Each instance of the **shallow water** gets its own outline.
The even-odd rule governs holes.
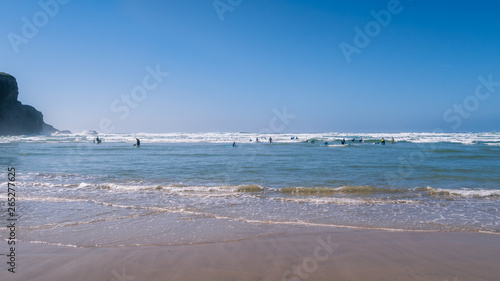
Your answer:
[[[93,135],[79,135],[7,137],[0,138],[0,163],[6,180],[8,167],[16,168],[16,191],[21,240],[84,246],[189,243],[220,239],[221,233],[236,233],[233,238],[238,238],[240,234],[272,232],[285,225],[334,226],[433,231],[473,231],[500,232],[500,145],[500,135],[496,133],[464,134],[395,134],[396,144],[378,145],[382,134],[298,134],[299,140],[292,140],[290,135],[273,135],[274,144],[266,142],[255,143],[255,135],[244,133],[198,134],[139,134],[143,144],[139,149],[132,146],[136,135],[103,135],[104,142],[98,145],[92,143]],[[341,146],[339,140],[343,138],[362,137],[366,142]],[[0,202],[6,207],[7,195],[5,179],[1,184]],[[0,219],[5,220],[8,212],[1,211]],[[2,228],[0,235],[4,240],[7,234]],[[238,147],[226,146],[236,140]],[[304,142],[309,139],[317,139],[316,143]],[[329,140],[330,146],[320,145]]]

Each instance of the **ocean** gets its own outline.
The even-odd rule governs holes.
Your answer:
[[[0,137],[0,165],[2,172],[0,184],[0,220],[8,221],[8,169],[15,168],[15,193],[18,228],[17,239],[28,242],[79,247],[109,247],[113,246],[186,244],[235,239],[251,234],[256,235],[286,231],[287,227],[312,228],[336,227],[401,231],[443,231],[500,233],[500,132],[454,134],[438,133],[349,133],[281,134],[263,135],[243,133],[101,134],[102,144],[92,143],[96,136],[84,133],[67,135]],[[8,229],[0,228],[0,238],[7,239]],[[140,149],[133,146],[136,137],[142,141]],[[347,145],[339,144],[344,137]],[[383,137],[386,145],[379,144]]]

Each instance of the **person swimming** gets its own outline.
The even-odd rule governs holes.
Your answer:
[[[136,143],[135,146],[140,147],[140,141],[137,137],[136,139]]]

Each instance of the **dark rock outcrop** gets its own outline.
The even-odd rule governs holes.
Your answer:
[[[28,105],[23,105],[18,99],[18,95],[19,95],[17,82],[14,77],[6,73],[0,72],[0,135],[19,135],[42,134],[51,134],[57,132],[58,130],[44,122],[42,113],[37,110],[33,107]]]

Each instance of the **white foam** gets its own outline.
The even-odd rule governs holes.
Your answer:
[[[17,198],[16,199],[16,200],[21,201],[25,201],[46,202],[52,202],[56,203],[67,202],[88,202],[89,200],[90,199],[70,198],[61,197],[49,196],[37,196],[27,195],[29,196],[24,196]],[[1,194],[0,196],[0,200],[2,198]]]
[[[324,204],[330,204],[351,205],[359,205],[363,204],[372,203],[365,200],[356,199],[344,198],[329,197],[327,198],[283,198],[281,199],[282,201],[298,203],[303,203]]]
[[[68,247],[75,248],[87,248],[85,247],[71,244],[53,243],[42,241],[29,241],[19,240],[27,243],[38,244],[44,244],[54,246]]]
[[[390,200],[368,199],[359,199],[336,197],[305,197],[303,198],[281,198],[280,200],[288,202],[301,203],[324,204],[352,205],[373,204],[415,204],[418,202],[411,200]]]
[[[500,196],[500,190],[472,189],[460,189],[458,190],[454,189],[434,188],[429,186],[425,188],[429,193],[434,194],[450,195],[464,197],[482,197],[480,198],[489,197],[493,197]]]
[[[301,142],[311,139],[316,139],[324,141],[335,142],[343,138],[349,140],[355,137],[358,141],[361,138],[366,141],[380,141],[383,137],[387,140],[393,137],[398,142],[429,143],[437,143],[441,142],[469,144],[485,143],[489,145],[500,145],[494,143],[500,143],[500,134],[495,132],[473,133],[414,133],[410,132],[394,133],[340,133],[336,132],[311,134],[305,133],[268,134],[248,133],[212,132],[206,133],[148,133],[126,134],[99,134],[98,136],[103,139],[103,143],[135,143],[135,137],[139,138],[144,143],[223,143],[228,144],[234,141],[240,144],[260,144],[268,142],[269,137],[272,137],[274,143],[292,143]],[[22,136],[0,137],[0,143],[11,143],[24,142],[45,143],[49,142],[62,143],[92,143],[96,135],[80,134],[70,134],[47,136]],[[259,137],[260,142],[256,143],[256,137]],[[292,139],[292,137],[298,137],[298,140]]]
[[[493,142],[495,143],[491,142],[493,143],[485,143],[486,145],[493,146],[500,146],[500,142]]]

